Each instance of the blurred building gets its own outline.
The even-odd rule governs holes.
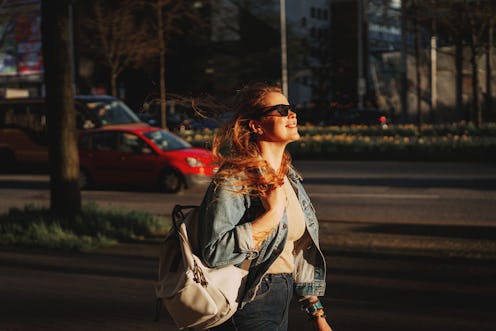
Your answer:
[[[259,1],[255,0],[250,2],[223,0],[213,0],[212,5],[212,41],[227,49],[233,48],[236,43],[243,44],[251,54],[251,58],[247,65],[251,73],[255,73],[268,63],[270,67],[260,71],[260,75],[251,75],[250,79],[276,81],[281,82],[282,69],[281,58],[281,34],[280,9],[281,1],[277,0],[267,1]],[[331,92],[327,88],[323,93],[316,88],[322,86],[314,73],[323,72],[322,69],[328,62],[330,23],[330,0],[285,0],[286,14],[287,53],[288,63],[289,98],[291,103],[304,107],[308,107],[324,93],[327,99]],[[262,44],[266,46],[258,57],[254,54],[254,49]],[[263,73],[270,71],[271,76],[264,77]],[[249,26],[250,22],[258,24]],[[217,70],[212,68],[213,74]],[[254,44],[250,43],[254,38]],[[248,52],[244,56],[250,56]],[[238,83],[246,83],[245,80]]]
[[[331,23],[330,0],[301,1],[293,0],[286,0],[286,7],[288,42],[289,98],[291,103],[306,108],[313,106],[320,102],[325,103],[330,97],[330,87],[328,83],[330,75],[330,57],[331,53],[330,34]]]
[[[401,0],[392,1],[382,0],[331,0],[331,10],[332,14],[331,27],[331,41],[333,52],[334,73],[332,86],[333,92],[333,102],[340,106],[365,107],[376,106],[376,96],[382,94],[384,90],[389,90],[386,85],[392,82],[397,82],[397,75],[401,70],[397,61],[401,50],[402,40],[400,12]],[[379,106],[386,108],[393,106],[384,104]],[[387,84],[383,79],[387,76]]]
[[[383,95],[393,85],[399,88],[401,40],[400,0],[285,0],[288,60],[289,101],[295,105],[309,110],[312,116],[324,119],[332,104],[347,107],[377,107],[376,96],[380,98],[380,107],[385,109],[400,108],[399,95]],[[222,45],[244,43],[243,36],[236,31],[244,31],[242,24],[246,24],[241,11],[249,12],[266,26],[266,32],[260,30],[255,34],[259,44],[270,34],[273,38],[267,44],[266,54],[272,54],[271,74],[281,82],[280,23],[279,19],[281,0],[241,2],[224,0],[212,1],[214,5],[212,20],[212,41]],[[263,63],[252,61],[250,71],[255,72]]]
[[[496,9],[496,2],[488,0],[478,1],[440,0],[433,2],[398,0],[331,0],[331,41],[333,69],[332,102],[334,106],[347,107],[375,107],[389,111],[400,122],[447,122],[463,120],[476,120],[478,108],[482,108],[482,121],[493,121],[496,117],[493,94],[496,88],[494,65],[496,58],[494,50],[494,36]]]
[[[389,111],[401,121],[452,121],[473,119],[477,102],[486,104],[485,120],[496,120],[496,113],[490,103],[496,90],[494,39],[496,1],[488,1],[436,0],[437,9],[424,1],[386,0],[209,0],[202,10],[205,25],[194,29],[187,27],[188,33],[172,40],[167,57],[168,91],[190,94],[210,93],[216,95],[231,95],[234,89],[252,81],[282,82],[280,5],[284,1],[286,10],[287,57],[289,101],[298,107],[307,109],[305,120],[325,119],[331,108],[373,107]],[[43,96],[43,62],[41,51],[40,0],[0,0],[0,97]],[[77,88],[84,93],[105,93],[97,89],[105,84],[109,77],[96,58],[89,60],[79,54],[77,37],[74,54]],[[145,68],[130,68],[122,74],[120,83],[129,99],[132,91],[137,105],[155,85],[156,61],[150,61]],[[472,44],[471,28],[480,36],[478,44]],[[81,83],[98,74],[99,78],[85,85]],[[411,10],[414,4],[423,4],[422,10]],[[492,28],[493,39],[488,38],[487,26]],[[460,13],[471,13],[473,23]]]

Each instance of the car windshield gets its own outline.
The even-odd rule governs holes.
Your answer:
[[[97,100],[85,101],[85,103],[88,107],[98,118],[101,122],[102,125],[136,123],[141,121],[126,104],[119,100],[111,99],[107,100]]]
[[[146,137],[160,149],[163,151],[177,150],[182,149],[191,148],[192,146],[187,142],[175,135],[171,133],[164,130],[157,130],[153,131],[145,132],[144,135]]]

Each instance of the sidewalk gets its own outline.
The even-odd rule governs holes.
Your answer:
[[[0,315],[0,331],[35,330],[166,330],[177,330],[165,312],[159,322],[153,321],[155,311],[154,292],[155,271],[157,266],[156,259],[146,254],[129,254],[133,248],[124,245],[122,250],[115,255],[98,252],[87,254],[73,254],[31,250],[19,251],[0,251]]]

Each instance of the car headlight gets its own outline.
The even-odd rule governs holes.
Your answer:
[[[201,161],[196,158],[192,157],[188,157],[187,156],[186,161],[190,167],[200,167],[205,165],[201,162]]]

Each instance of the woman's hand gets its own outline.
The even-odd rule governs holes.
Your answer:
[[[284,190],[282,186],[272,190],[263,200],[262,198],[262,203],[264,207],[267,212],[272,212],[274,217],[278,218],[278,219],[282,218],[282,215],[287,204],[287,198]]]
[[[264,207],[266,212],[252,222],[252,228],[254,247],[258,247],[261,243],[269,234],[278,225],[282,218],[285,207],[286,207],[287,201],[286,195],[282,187],[278,187],[269,193],[262,201]]]
[[[312,321],[314,329],[318,331],[332,331],[332,329],[325,318],[320,317],[313,321]]]

